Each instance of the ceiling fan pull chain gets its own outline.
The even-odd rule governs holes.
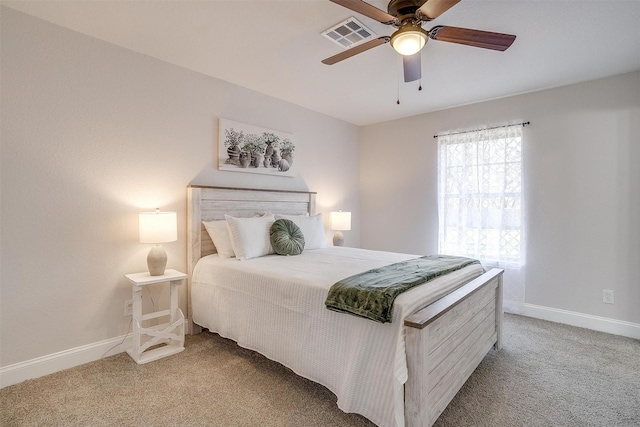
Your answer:
[[[398,61],[398,68],[397,87],[397,105],[400,105],[400,79],[402,71],[403,64],[400,56],[398,56],[399,60]]]
[[[419,83],[419,87],[418,90],[421,91],[422,91],[422,73],[420,73]],[[422,63],[422,49],[420,52],[420,60]]]

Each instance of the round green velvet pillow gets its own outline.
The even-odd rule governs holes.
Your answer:
[[[283,255],[298,255],[302,253],[305,245],[304,235],[302,233],[300,229],[293,221],[286,219],[277,219],[270,228],[270,242],[276,254]]]

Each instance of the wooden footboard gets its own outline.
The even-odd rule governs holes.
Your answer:
[[[407,360],[409,375],[405,388],[405,415],[406,425],[410,427],[430,426],[434,423],[492,347],[501,349],[502,311],[502,269],[493,269],[466,284],[457,290],[405,319]]]

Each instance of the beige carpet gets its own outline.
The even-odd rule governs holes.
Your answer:
[[[0,390],[0,426],[352,426],[373,426],[369,421],[358,415],[344,413],[337,408],[335,396],[325,388],[295,375],[286,368],[214,334],[204,333],[187,338],[186,350],[180,354],[139,366],[125,353]],[[504,350],[489,354],[436,423],[439,427],[487,426],[604,426],[640,426],[640,341],[518,316],[505,315]]]

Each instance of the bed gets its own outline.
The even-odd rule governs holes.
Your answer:
[[[219,257],[202,221],[223,220],[226,214],[244,219],[265,212],[288,215],[315,215],[315,193],[303,192],[188,186],[188,319],[191,333],[197,333],[204,327],[284,365],[300,375],[326,386],[337,396],[337,404],[342,410],[361,414],[380,426],[431,426],[491,348],[500,349],[502,312],[502,270],[495,269],[485,272],[476,263],[400,294],[394,303],[392,322],[383,324],[347,314],[327,310],[322,303],[331,284],[347,275],[416,257],[415,255],[332,247],[305,250],[301,255],[290,257],[268,255],[244,261]]]

